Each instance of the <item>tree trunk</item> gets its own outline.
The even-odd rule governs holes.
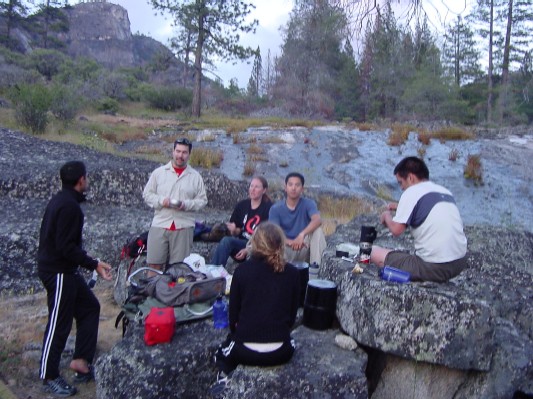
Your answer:
[[[195,56],[195,66],[194,64],[195,74],[192,109],[192,115],[198,118],[201,116],[201,100],[202,78],[202,53],[204,41],[204,17],[202,13],[198,16],[198,36],[196,45]]]
[[[493,91],[493,40],[494,8],[494,0],[490,0],[490,18],[489,25],[490,23],[489,36],[489,55],[488,78],[488,88],[487,111],[487,121],[490,123],[492,120],[492,113]]]
[[[502,77],[501,90],[498,103],[499,103],[499,119],[500,125],[503,121],[504,111],[508,104],[508,97],[509,75],[510,53],[510,45],[512,25],[513,7],[513,0],[508,0],[508,8],[507,23],[504,50],[502,70]]]
[[[10,0],[9,3],[7,13],[7,20],[6,24],[7,32],[7,38],[9,41],[11,30],[11,29],[14,17],[14,8],[15,10],[14,0]]]
[[[187,86],[188,77],[189,69],[190,56],[191,44],[191,33],[190,29],[188,29],[187,34],[187,39],[185,48],[184,67],[182,81],[182,85],[185,89]]]
[[[454,50],[455,54],[454,55],[454,60],[455,78],[457,87],[460,87],[461,78],[460,73],[460,62],[459,60],[461,55],[460,50],[461,50],[460,45],[460,26],[458,21],[457,26],[457,28],[455,37]]]
[[[43,45],[45,49],[47,49],[48,43],[48,38],[49,20],[50,4],[50,0],[46,0],[46,5],[44,11],[45,20],[44,22],[43,41]]]

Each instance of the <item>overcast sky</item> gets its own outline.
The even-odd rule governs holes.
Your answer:
[[[268,49],[273,54],[279,54],[282,41],[279,27],[287,22],[292,8],[292,0],[255,0],[256,9],[251,14],[251,19],[259,19],[259,24],[255,34],[241,35],[241,44],[255,48],[260,47],[263,60],[266,60]],[[140,33],[151,37],[168,46],[169,38],[173,36],[173,29],[171,25],[171,18],[162,16],[153,9],[146,0],[108,0],[108,2],[121,5],[127,10],[131,26],[132,33]],[[251,64],[254,59],[249,59],[249,64],[239,63],[235,65],[231,62],[218,64],[215,72],[223,81],[227,87],[231,78],[237,78],[241,88],[245,88],[251,73]]]
[[[255,34],[241,34],[241,44],[255,48],[260,47],[263,61],[267,58],[268,49],[272,55],[279,55],[282,42],[280,27],[286,24],[293,6],[293,0],[251,0],[257,6],[250,16],[251,19],[258,19],[259,23]],[[147,0],[107,0],[108,2],[118,4],[125,8],[128,12],[132,33],[140,33],[152,37],[165,45],[169,45],[169,38],[173,36],[170,16],[162,16],[154,10]],[[472,0],[424,0],[422,3],[424,11],[430,16],[432,29],[442,29],[442,25],[451,23],[460,12],[464,15]],[[225,87],[229,84],[230,79],[237,78],[240,88],[246,88],[251,72],[252,58],[246,63],[237,63],[229,62],[216,64],[215,74],[223,80]],[[413,0],[393,0],[395,16],[401,18],[407,9],[406,5]],[[203,72],[214,78],[207,70]]]

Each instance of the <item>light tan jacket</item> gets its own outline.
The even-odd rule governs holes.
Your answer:
[[[177,229],[190,227],[194,227],[195,223],[195,212],[200,210],[207,205],[207,197],[203,180],[200,174],[189,165],[188,165],[179,178],[170,162],[153,171],[143,191],[143,198],[147,205],[154,209],[154,217],[152,223],[153,227],[169,228],[174,223]],[[163,207],[162,204],[165,198],[175,199],[184,203],[185,209],[180,211],[175,209]]]

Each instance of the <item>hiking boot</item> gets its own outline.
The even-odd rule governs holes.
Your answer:
[[[94,379],[94,370],[92,365],[88,363],[88,367],[89,371],[87,373],[75,372],[74,381],[74,383],[85,383],[89,382]]]
[[[44,391],[60,397],[67,397],[75,395],[77,393],[77,389],[73,386],[69,385],[60,375],[56,379],[52,380],[43,380],[43,387]]]

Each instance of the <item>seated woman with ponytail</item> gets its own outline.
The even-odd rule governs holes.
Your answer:
[[[218,379],[212,390],[223,391],[231,373],[239,364],[259,366],[272,366],[289,362],[294,352],[295,346],[290,334],[295,321],[300,295],[299,273],[296,268],[284,260],[285,237],[280,227],[270,222],[263,222],[256,229],[251,239],[251,258],[236,269],[231,283],[229,309],[230,334],[215,354],[216,365],[219,370]]]

